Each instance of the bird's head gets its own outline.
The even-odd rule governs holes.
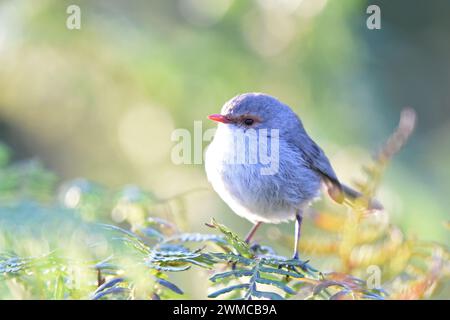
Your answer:
[[[301,127],[300,121],[294,112],[286,105],[282,103],[277,99],[269,95],[261,93],[246,93],[237,96],[225,103],[220,114],[213,114],[207,117],[212,120],[220,123],[232,129],[237,129],[246,130],[250,128],[257,130],[260,129],[276,129],[280,131],[280,137],[286,131],[287,134],[291,129]]]

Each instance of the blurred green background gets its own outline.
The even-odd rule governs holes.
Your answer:
[[[0,4],[0,139],[13,150],[14,160],[37,158],[64,180],[84,177],[112,188],[130,184],[138,185],[163,199],[188,191],[197,190],[186,195],[185,229],[205,232],[204,223],[215,217],[243,235],[251,224],[234,215],[209,186],[202,165],[174,165],[171,160],[171,134],[175,128],[186,128],[192,132],[194,121],[203,121],[203,129],[214,127],[205,117],[218,112],[225,101],[237,94],[249,91],[266,92],[289,104],[301,116],[308,131],[326,152],[341,179],[349,183],[361,177],[361,168],[397,125],[400,110],[408,105],[418,112],[418,128],[407,145],[393,160],[383,181],[379,196],[392,218],[407,234],[447,244],[450,238],[444,223],[449,220],[450,162],[450,23],[450,2],[444,0],[426,1],[300,0],[241,0],[118,1],[3,0]],[[374,2],[381,7],[382,30],[367,30],[366,7]],[[81,7],[81,30],[66,29],[67,6],[75,4]],[[290,233],[292,225],[279,226]]]

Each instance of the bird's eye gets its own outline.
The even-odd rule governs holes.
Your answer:
[[[254,122],[254,120],[249,118],[248,118],[244,120],[244,124],[248,126],[251,126]]]

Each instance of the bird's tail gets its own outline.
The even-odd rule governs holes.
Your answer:
[[[374,199],[367,199],[359,192],[341,183],[338,187],[335,183],[333,186],[328,185],[328,192],[332,199],[339,203],[345,203],[353,207],[358,201],[366,207],[369,211],[378,210],[382,210],[384,209],[382,205],[378,200]]]

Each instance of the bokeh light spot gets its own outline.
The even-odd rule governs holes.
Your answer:
[[[146,167],[166,159],[171,147],[170,135],[174,128],[173,122],[169,114],[161,108],[146,106],[138,106],[127,112],[119,124],[118,135],[120,145],[123,151],[130,160],[137,165]]]

